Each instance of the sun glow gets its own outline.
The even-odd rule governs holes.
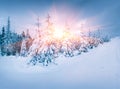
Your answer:
[[[66,12],[68,10],[65,10],[65,12],[62,10],[63,11],[62,14],[62,16],[60,12],[55,11],[55,14],[54,11],[51,11],[49,16],[49,13],[46,17],[46,19],[43,19],[43,22],[41,17],[40,19],[41,19],[40,25],[41,23],[40,27],[38,26],[39,22],[38,20],[37,27],[37,29],[41,31],[37,31],[36,34],[39,34],[37,35],[39,36],[35,35],[35,40],[37,37],[40,41],[46,45],[53,44],[53,43],[55,44],[59,44],[63,45],[64,43],[69,42],[66,44],[70,43],[68,44],[75,42],[76,40],[76,43],[81,40],[82,39],[80,39],[85,32],[86,26],[86,22],[88,21],[79,21],[74,18],[74,15],[70,14],[70,12]],[[38,19],[39,20],[39,16]]]
[[[53,33],[53,37],[55,38],[62,39],[64,37],[65,33],[62,29],[55,29]]]

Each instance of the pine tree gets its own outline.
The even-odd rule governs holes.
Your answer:
[[[32,44],[33,39],[31,37],[29,33],[29,32],[28,28],[26,34],[25,34],[24,30],[22,34],[22,40],[23,38],[21,48],[21,54],[20,52],[21,56],[27,56],[28,54],[28,52]]]
[[[20,35],[17,36],[17,41],[14,47],[15,47],[16,52],[19,56],[21,50],[22,42],[22,36]]]
[[[1,43],[2,38],[1,40],[2,37],[0,32],[0,56],[1,54],[1,49],[2,41]]]
[[[32,41],[33,41],[29,33],[29,30],[27,28],[26,37],[26,48],[28,52],[30,47],[32,45]]]
[[[2,30],[1,39],[1,55],[4,56],[5,54],[5,28],[3,26]]]
[[[7,25],[6,30],[5,37],[6,35],[6,41],[5,39],[6,43],[6,44],[10,44],[11,42],[11,37],[10,24],[10,17],[8,17]]]
[[[10,18],[8,17],[7,25],[5,33],[5,41],[4,39],[5,45],[5,51],[6,55],[11,55],[11,51],[12,47],[11,45],[12,41],[10,28]]]
[[[27,53],[26,46],[26,42],[25,38],[26,36],[24,30],[21,35],[22,36],[22,40],[20,53],[21,56],[26,56],[26,51]]]
[[[12,49],[9,51],[11,51],[11,55],[16,55],[17,52],[18,54],[19,45],[18,47],[19,43],[18,45],[19,40],[18,36],[20,36],[18,34],[14,32],[14,34],[12,31],[11,36],[11,44],[10,44]],[[9,49],[10,49],[10,48],[9,47]]]
[[[22,42],[20,55],[23,56],[27,56],[27,51],[26,44],[26,40],[25,38]]]
[[[23,40],[25,37],[25,32],[23,31],[21,35]]]

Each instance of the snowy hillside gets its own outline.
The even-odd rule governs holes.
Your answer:
[[[120,42],[120,38],[114,38],[109,42],[102,45],[100,45],[96,48],[88,50],[90,52],[84,53],[81,54],[81,55],[70,58],[66,58],[62,56],[57,59],[56,60],[55,64],[51,64],[48,66],[42,66],[38,65],[34,66],[26,65],[29,60],[29,58],[19,57],[12,57],[14,56],[6,57],[0,57],[0,89],[120,89]]]

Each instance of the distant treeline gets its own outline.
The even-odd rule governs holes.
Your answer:
[[[21,49],[22,41],[27,38],[31,38],[28,32],[29,32],[27,29],[26,35],[24,31],[20,34],[16,33],[11,31],[10,26],[10,18],[8,18],[7,25],[8,26],[4,26],[1,28],[0,37],[0,55],[4,56],[5,54],[6,56],[13,55],[20,55]]]

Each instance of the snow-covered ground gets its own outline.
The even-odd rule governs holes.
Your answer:
[[[120,38],[114,38],[109,42],[102,45],[99,45],[99,47],[89,50],[90,51],[86,53],[82,53],[81,55],[70,58],[60,57],[59,58],[55,60],[57,64],[50,64],[49,66],[45,67],[37,65],[38,66],[30,66],[26,65],[30,58],[16,57],[0,57],[0,89],[120,89]]]

